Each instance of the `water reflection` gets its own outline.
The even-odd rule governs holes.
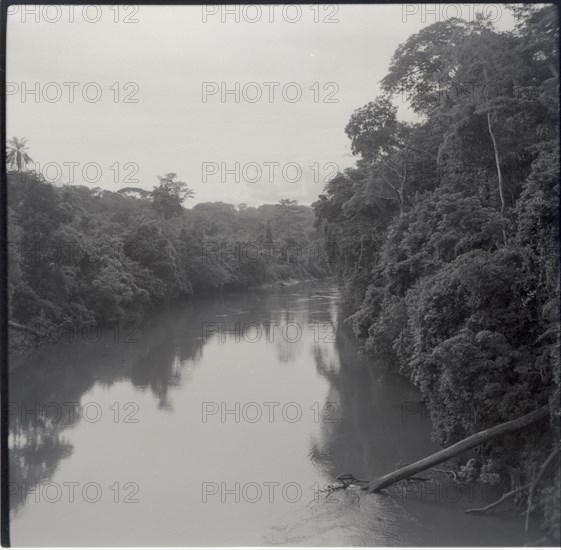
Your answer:
[[[186,318],[205,314],[190,303],[185,309],[156,316],[140,327],[126,326],[119,331],[112,327],[102,332],[98,341],[87,341],[79,337],[75,343],[61,342],[55,346],[42,347],[23,360],[15,361],[11,364],[9,397],[10,425],[9,447],[10,482],[16,486],[11,491],[18,491],[10,501],[12,511],[19,509],[26,501],[21,491],[32,492],[35,486],[51,479],[61,460],[72,455],[73,447],[64,436],[64,431],[83,421],[79,405],[84,395],[96,385],[109,388],[117,381],[128,380],[141,391],[150,389],[161,410],[172,411],[173,406],[168,396],[170,387],[180,385],[182,377],[188,379],[189,369],[180,369],[183,362],[196,366],[201,356],[202,342],[194,329],[180,337],[180,330]]]
[[[140,327],[106,331],[95,344],[82,341],[42,349],[13,366],[10,376],[10,477],[13,484],[11,533],[13,545],[155,545],[346,545],[443,544],[446,538],[434,528],[434,516],[450,524],[448,544],[489,544],[521,541],[519,532],[506,522],[503,531],[464,515],[462,508],[398,502],[395,498],[341,493],[326,502],[320,488],[343,471],[366,480],[435,450],[429,439],[430,426],[419,417],[403,421],[403,403],[420,401],[417,393],[399,377],[366,364],[357,356],[357,343],[341,324],[337,291],[325,285],[300,286],[197,299],[151,318]],[[66,502],[48,503],[44,499],[22,498],[24,493],[49,481],[60,483],[95,480],[105,488],[134,480],[141,496],[138,504]],[[295,503],[277,497],[274,501],[223,503],[219,495],[201,502],[201,483],[260,483],[274,481],[281,484],[298,482],[304,496]],[[67,414],[71,403],[78,411],[95,402],[104,413],[101,422],[92,422],[80,414]],[[296,422],[279,416],[289,402],[300,407],[301,418]],[[252,403],[266,414],[254,423],[242,405]],[[265,403],[278,403],[273,421],[267,420]],[[205,402],[210,415],[202,421]],[[127,416],[137,423],[123,423]]]

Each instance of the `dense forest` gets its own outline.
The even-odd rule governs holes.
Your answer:
[[[336,272],[346,301],[354,312],[347,321],[364,341],[364,352],[382,364],[401,371],[420,389],[434,425],[433,438],[445,447],[477,432],[550,404],[550,421],[479,447],[454,465],[457,478],[463,482],[482,481],[521,489],[514,499],[525,511],[541,518],[552,540],[559,541],[559,508],[560,484],[558,462],[547,470],[539,484],[528,487],[549,455],[559,450],[559,139],[558,19],[555,6],[512,7],[517,27],[512,32],[499,32],[482,18],[470,23],[455,18],[427,26],[398,47],[380,87],[384,93],[353,113],[346,128],[357,165],[332,179],[314,206],[318,225],[325,234],[331,265]],[[406,101],[419,118],[417,123],[398,121],[395,100]]]
[[[188,209],[182,203],[194,193],[172,173],[164,175],[151,193],[138,188],[125,188],[116,192],[73,185],[53,186],[38,173],[24,168],[30,159],[25,140],[15,138],[9,141],[8,159],[15,170],[8,172],[8,190],[9,318],[12,324],[27,327],[42,336],[62,334],[68,329],[76,331],[83,327],[139,322],[146,312],[160,309],[183,298],[196,294],[323,277],[331,273],[318,236],[320,230],[313,228],[314,216],[312,209],[287,199],[281,200],[279,204],[254,207],[221,203],[200,203]],[[22,338],[13,338],[11,342],[18,343]]]
[[[381,83],[383,94],[352,114],[346,129],[357,164],[332,178],[311,209],[286,199],[277,204],[254,207],[216,203],[184,204],[194,193],[172,173],[160,177],[152,192],[133,187],[114,192],[75,185],[52,186],[40,175],[25,168],[31,162],[25,141],[14,137],[8,144],[8,187],[9,321],[46,333],[51,329],[140,321],[144,314],[195,294],[336,275],[351,316],[347,319],[373,363],[402,372],[419,388],[432,419],[434,440],[446,447],[474,433],[531,412],[549,403],[551,420],[477,448],[451,465],[458,481],[492,483],[519,490],[514,503],[540,519],[551,540],[559,540],[560,468],[549,467],[538,484],[531,485],[547,458],[560,447],[559,270],[559,91],[558,20],[555,6],[512,6],[517,28],[501,33],[483,18],[473,22],[451,19],[427,26],[399,46]],[[396,102],[405,100],[417,116],[417,123],[399,121]]]

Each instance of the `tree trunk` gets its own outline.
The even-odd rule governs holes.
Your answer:
[[[357,267],[361,267],[361,263],[363,254],[364,246],[364,236],[361,236],[361,243],[360,252],[357,264]]]
[[[490,112],[487,112],[487,120],[489,133],[491,137],[493,145],[496,167],[498,179],[498,183],[499,193],[501,204],[500,214],[501,218],[502,229],[504,244],[507,244],[504,215],[505,203],[503,187],[502,171],[500,165],[500,160],[497,142],[492,128],[491,117]]]
[[[549,405],[544,405],[543,407],[521,417],[495,426],[472,435],[461,441],[451,446],[425,458],[383,476],[369,483],[367,489],[370,492],[376,492],[403,479],[409,478],[440,463],[450,459],[472,448],[488,441],[494,438],[518,431],[536,422],[545,418],[549,415]]]
[[[500,163],[500,158],[497,141],[493,130],[490,111],[487,111],[487,121],[488,129],[492,142],[498,179],[499,197],[500,195],[501,207],[500,212],[502,228],[503,239],[505,246],[507,243],[504,216],[505,202],[504,197],[502,173]],[[484,63],[483,68],[485,83],[488,92],[489,83],[488,78],[487,69]]]

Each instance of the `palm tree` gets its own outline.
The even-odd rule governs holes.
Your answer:
[[[280,199],[279,202],[280,205],[286,207],[295,206],[299,203],[298,202],[297,200],[284,199]]]
[[[27,152],[27,138],[20,138],[14,137],[7,142],[7,163],[13,167],[16,166],[19,173],[27,166],[27,165],[33,161]]]

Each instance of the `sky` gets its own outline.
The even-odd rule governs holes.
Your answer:
[[[380,94],[379,81],[384,77],[396,47],[423,27],[454,16],[472,20],[476,11],[487,10],[498,28],[512,28],[511,13],[501,4],[456,4],[346,5],[256,6],[11,6],[7,32],[7,136],[27,137],[33,167],[56,185],[71,183],[112,190],[135,186],[151,191],[160,177],[172,171],[195,192],[195,198],[185,205],[209,201],[257,205],[287,198],[311,205],[333,174],[355,163],[344,129],[352,113]],[[414,120],[403,98],[395,97],[401,119]]]

